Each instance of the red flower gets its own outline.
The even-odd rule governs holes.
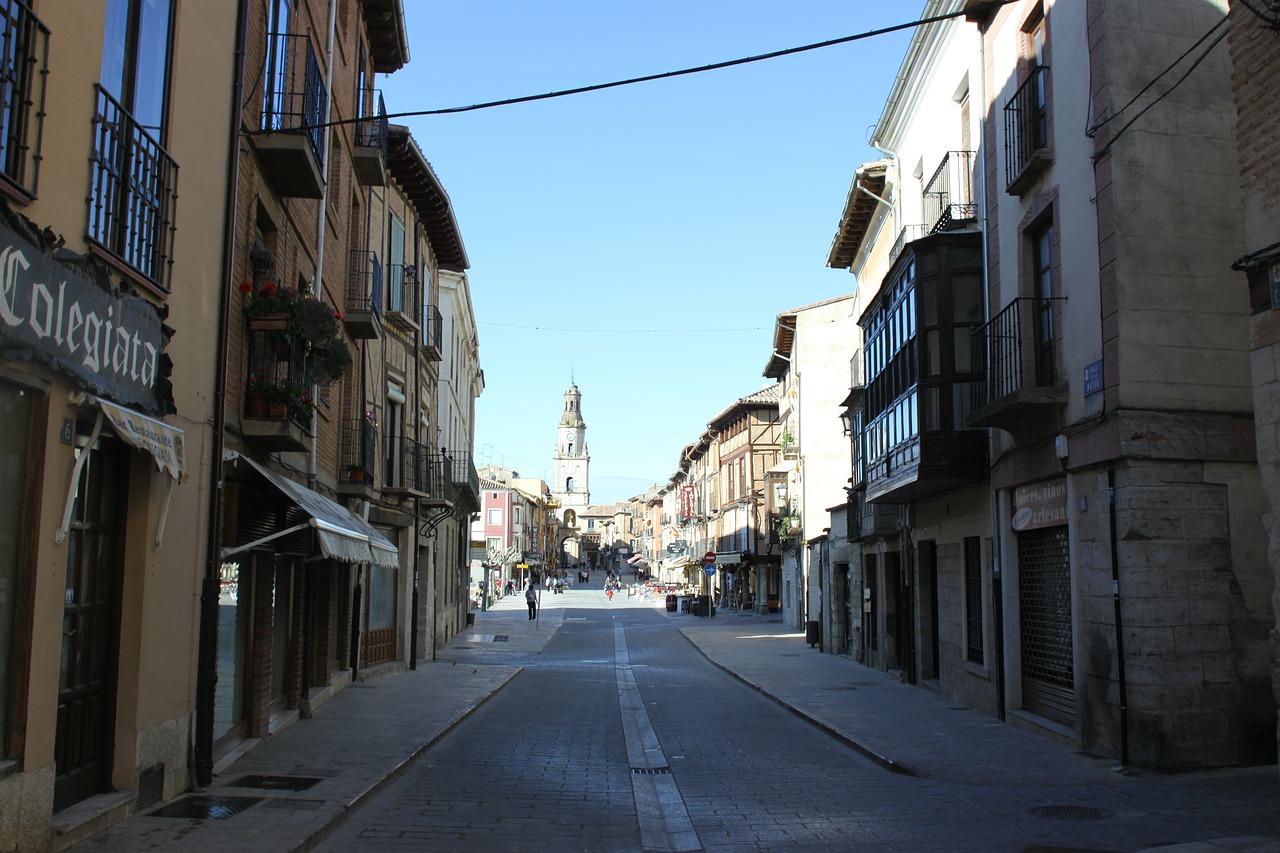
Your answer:
[[[277,291],[277,286],[273,283],[265,283],[259,292],[259,296],[263,298],[267,298],[275,295]]]
[[[239,288],[242,293],[250,293],[252,290],[252,285],[249,281],[245,281],[240,283]]]
[[[335,319],[341,321],[344,319],[342,314],[339,310],[335,309],[334,314]]]

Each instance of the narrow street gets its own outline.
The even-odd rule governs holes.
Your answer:
[[[423,755],[417,764],[352,817],[318,849],[324,852],[397,850],[821,851],[874,850],[1030,851],[1055,849],[1134,850],[1197,834],[1240,835],[1220,801],[1245,802],[1246,778],[1237,792],[1215,787],[1223,800],[1208,799],[1194,781],[1103,779],[1109,791],[1070,777],[1051,787],[1024,784],[1013,767],[1007,784],[918,778],[888,770],[713,665],[678,631],[679,617],[620,596],[610,603],[597,586],[543,597],[544,607],[564,607],[562,625],[541,652],[518,659],[502,654],[500,641],[469,659],[481,665],[521,664],[525,671]],[[1045,819],[1028,808],[1045,802],[1110,807],[1107,821]],[[793,638],[785,641],[795,656],[816,655]],[[496,604],[501,610],[524,606],[520,595]],[[1164,800],[1171,806],[1167,814],[1152,813],[1150,803]],[[723,612],[715,620],[744,622],[735,612]]]

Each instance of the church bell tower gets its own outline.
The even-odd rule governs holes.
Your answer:
[[[561,504],[556,515],[563,520],[566,509],[577,509],[589,505],[589,457],[585,435],[586,426],[581,413],[581,393],[574,383],[564,393],[565,407],[559,422],[556,448],[553,458],[554,481],[551,485],[551,495]]]

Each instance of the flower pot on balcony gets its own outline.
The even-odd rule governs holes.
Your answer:
[[[284,331],[288,328],[289,314],[280,313],[278,314],[268,314],[252,316],[249,319],[249,324],[251,331]]]
[[[286,416],[287,408],[285,403],[272,401],[266,393],[254,393],[248,395],[246,399],[246,417],[277,419],[282,419]]]

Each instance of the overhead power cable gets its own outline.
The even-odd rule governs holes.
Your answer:
[[[1203,50],[1181,76],[1166,90],[1139,111],[1116,131],[1103,147],[1091,157],[1095,161],[1107,154],[1124,133],[1148,111],[1179,87],[1225,37],[1228,33],[1228,29],[1223,29]]]
[[[705,334],[765,331],[773,327],[707,328],[629,328],[567,328],[538,325],[526,325],[502,323],[487,321],[476,321],[481,325],[546,332],[593,334]]]
[[[1227,24],[1228,18],[1223,16],[1182,54],[1163,70],[1153,78],[1120,109],[1097,121],[1086,130],[1086,136],[1092,139],[1100,128],[1123,115],[1125,111],[1135,103],[1159,81],[1176,67],[1219,28]]]
[[[386,114],[388,119],[461,113],[557,98],[739,66],[867,39],[969,15],[972,11],[961,10],[815,43],[770,52],[763,54],[610,82],[584,86],[535,95],[523,96],[462,106],[392,113]],[[306,129],[346,124],[368,120],[364,117],[339,120],[320,125],[310,125]],[[1020,0],[991,0],[983,5],[983,9],[995,9]]]

